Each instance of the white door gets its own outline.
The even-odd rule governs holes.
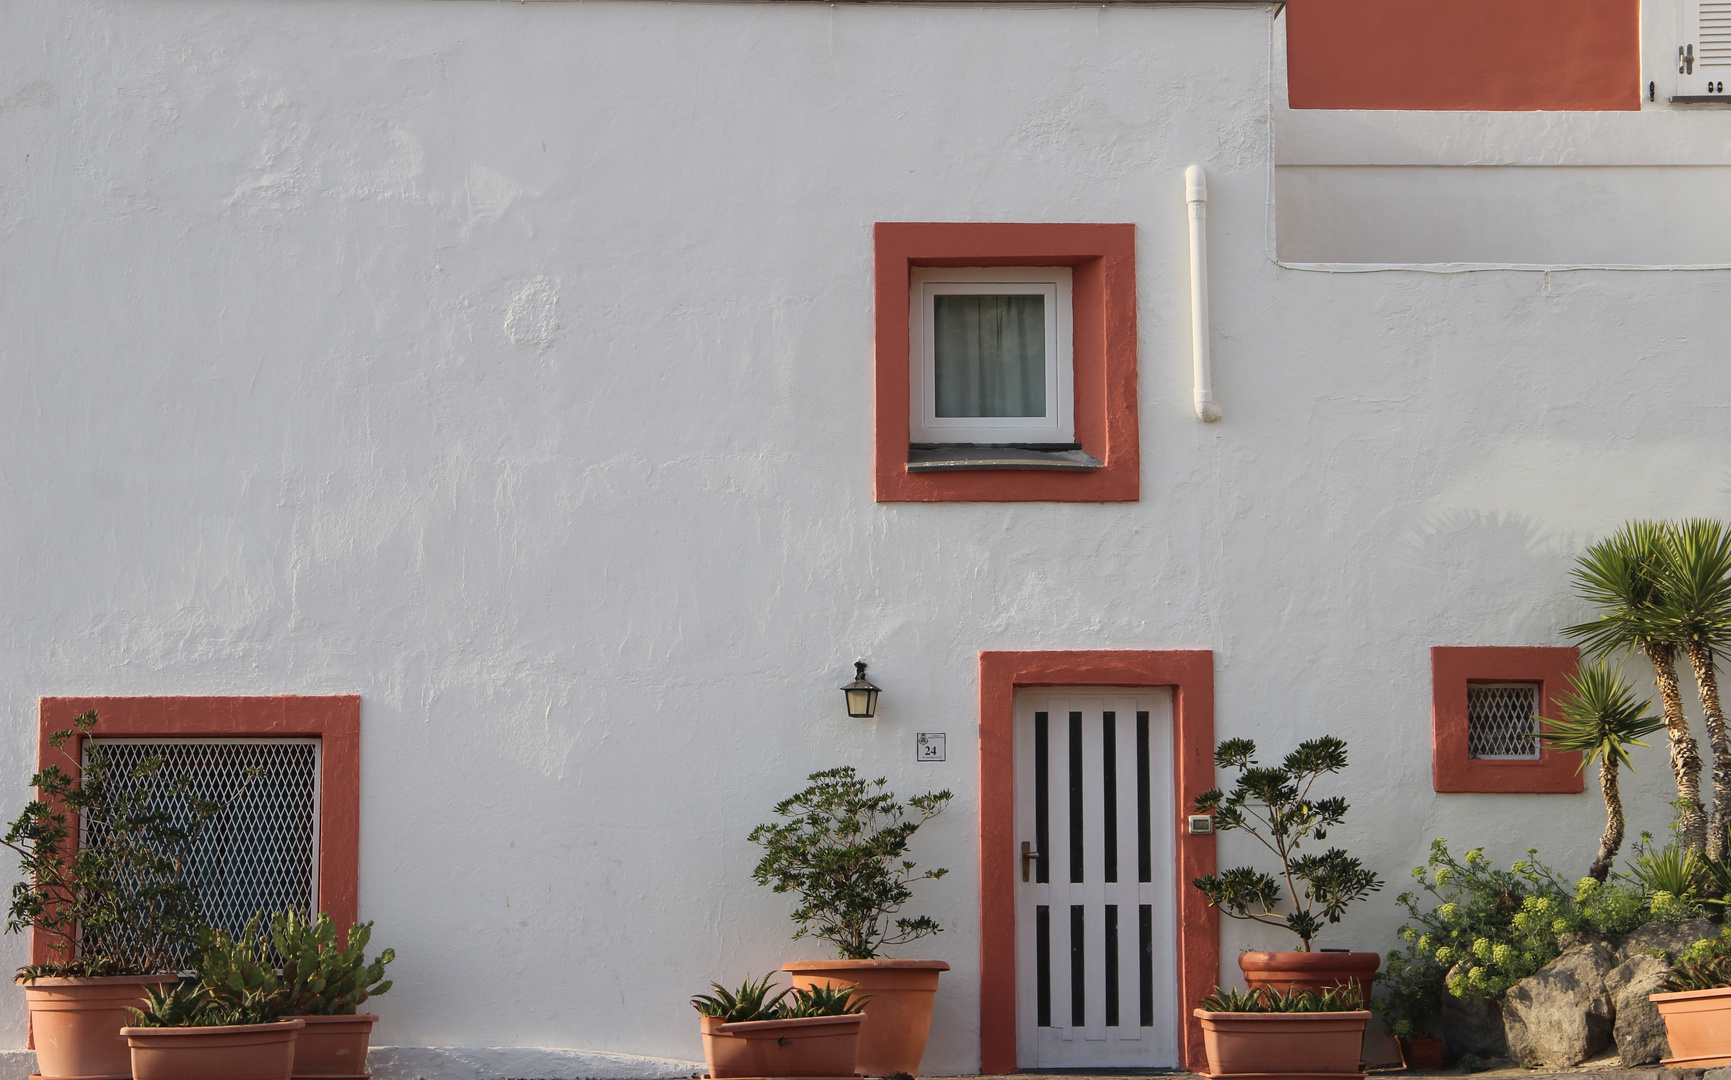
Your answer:
[[[1167,1068],[1179,1065],[1171,698],[1168,690],[1075,689],[1024,691],[1016,699],[1017,947],[1018,1063],[1020,1068]]]
[[[1679,0],[1680,43],[1678,52],[1679,96],[1724,96],[1731,100],[1725,88],[1731,81],[1731,0]]]

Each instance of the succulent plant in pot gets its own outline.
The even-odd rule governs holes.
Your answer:
[[[200,938],[197,979],[173,987],[148,990],[145,1008],[131,1010],[137,1021],[122,1031],[130,1046],[133,1080],[185,1080],[202,1076],[227,1080],[289,1080],[293,1069],[296,1037],[305,1024],[298,1018],[281,1018],[281,980],[268,961],[268,944],[254,918],[243,933],[233,938],[219,931],[206,931]]]
[[[772,994],[773,972],[757,980],[746,980],[736,992],[712,982],[712,994],[695,996],[691,1002],[698,1012],[709,1074],[715,1080],[743,1077],[850,1077],[856,1069],[866,999],[852,985],[784,988]]]
[[[882,778],[869,782],[850,766],[811,773],[808,786],[773,808],[782,821],[758,826],[748,838],[765,850],[754,872],[755,880],[779,893],[796,892],[802,900],[793,913],[797,939],[811,935],[831,943],[840,955],[835,961],[793,961],[784,966],[797,988],[856,986],[868,999],[856,1071],[869,1076],[916,1075],[929,1033],[933,1000],[946,961],[884,958],[881,951],[939,933],[943,929],[929,916],[907,917],[898,914],[912,898],[912,884],[943,877],[945,869],[920,870],[906,855],[911,839],[924,823],[941,812],[953,796],[947,789],[899,801]]]
[[[1725,928],[1718,937],[1697,941],[1674,958],[1671,973],[1659,992],[1648,995],[1664,1020],[1671,1056],[1662,1063],[1667,1066],[1685,1068],[1717,1068],[1731,1065],[1731,927]]]
[[[1312,798],[1312,787],[1321,777],[1342,771],[1347,765],[1346,744],[1327,735],[1302,743],[1277,766],[1260,766],[1254,741],[1234,738],[1218,744],[1215,767],[1238,772],[1231,793],[1211,789],[1196,798],[1195,813],[1213,815],[1216,832],[1244,831],[1261,843],[1279,861],[1280,877],[1249,867],[1238,867],[1195,879],[1193,884],[1205,894],[1210,904],[1232,918],[1284,927],[1296,935],[1300,948],[1293,952],[1245,952],[1238,962],[1251,986],[1285,990],[1296,986],[1322,990],[1350,983],[1366,1001],[1381,959],[1377,953],[1313,950],[1313,942],[1327,925],[1338,923],[1350,905],[1381,889],[1384,882],[1343,849],[1331,847],[1318,854],[1302,850],[1306,842],[1326,840],[1328,830],[1344,820],[1349,804],[1341,797]]]
[[[184,777],[161,778],[162,759],[150,757],[131,770],[119,770],[99,743],[84,743],[99,723],[95,712],[85,712],[67,729],[51,733],[47,743],[64,761],[49,763],[29,780],[37,795],[10,824],[0,842],[19,856],[22,879],[13,886],[7,932],[31,930],[50,961],[21,968],[16,979],[25,989],[40,1074],[47,1079],[79,1077],[125,1080],[131,1075],[130,1052],[121,1030],[129,1021],[129,1010],[145,1006],[147,989],[171,987],[200,924],[199,898],[186,876],[188,854],[203,831],[258,774],[249,772],[223,802],[199,797]],[[151,784],[164,790],[156,800],[146,793]]]
[[[1360,1053],[1370,1012],[1365,1010],[1357,987],[1344,985],[1323,992],[1297,986],[1284,991],[1256,987],[1248,992],[1218,990],[1202,999],[1193,1013],[1202,1026],[1209,1077],[1298,1075],[1361,1076]]]

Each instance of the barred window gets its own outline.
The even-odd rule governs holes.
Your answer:
[[[110,782],[118,787],[143,787],[154,808],[168,812],[183,823],[191,817],[185,799],[171,795],[178,778],[185,778],[192,796],[228,804],[202,831],[189,852],[185,878],[195,886],[206,924],[237,933],[255,913],[294,909],[311,916],[318,892],[320,740],[316,739],[90,739],[86,740],[85,763],[92,748],[100,747],[111,762]],[[163,757],[162,767],[144,778],[132,777],[131,772],[154,754]],[[257,768],[258,776],[249,780],[247,771]]]
[[[1468,709],[1468,747],[1470,758],[1497,760],[1537,760],[1540,756],[1537,714],[1540,683],[1472,683],[1467,687]]]

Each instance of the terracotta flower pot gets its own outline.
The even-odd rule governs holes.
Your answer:
[[[1433,1071],[1443,1068],[1443,1044],[1431,1034],[1399,1038],[1399,1043],[1404,1067],[1410,1070],[1422,1070]]]
[[[1650,994],[1648,999],[1656,1005],[1664,1021],[1672,1057],[1661,1063],[1667,1066],[1693,1068],[1712,1068],[1731,1065],[1731,987],[1706,990]]]
[[[47,1080],[78,1077],[87,1080],[128,1080],[131,1076],[130,1050],[120,1030],[136,1021],[127,1008],[142,1008],[146,1002],[145,988],[174,985],[178,980],[173,974],[92,978],[40,978],[22,982],[31,1016],[31,1031],[40,1075]]]
[[[1283,992],[1295,987],[1321,991],[1351,983],[1360,991],[1362,1001],[1367,1002],[1380,964],[1380,954],[1359,952],[1247,952],[1239,954],[1238,963],[1250,988],[1265,987]]]
[[[1366,1076],[1360,1067],[1360,1051],[1370,1011],[1315,1013],[1225,1013],[1198,1009],[1193,1012],[1202,1025],[1209,1077],[1255,1076],[1259,1080],[1344,1080]]]
[[[747,1077],[845,1077],[853,1075],[863,1016],[857,1015],[724,1023],[717,1017],[700,1017],[706,1062],[713,1080]]]
[[[368,1076],[366,1061],[371,1029],[378,1019],[373,1013],[338,1016],[298,1016],[306,1024],[295,1040],[293,1074],[294,1080],[351,1080]]]
[[[865,1021],[861,1031],[856,1072],[862,1076],[885,1077],[901,1072],[916,1077],[929,1034],[934,996],[941,972],[950,968],[943,960],[863,960],[794,961],[783,965],[795,988],[857,985],[856,995],[865,999]]]
[[[133,1080],[291,1080],[296,1037],[305,1025],[299,1017],[268,1024],[200,1027],[126,1027],[122,1032],[130,1042]]]

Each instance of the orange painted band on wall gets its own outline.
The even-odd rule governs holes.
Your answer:
[[[1214,717],[1212,652],[1207,650],[1103,650],[1095,651],[981,651],[980,682],[981,1073],[1002,1074],[1017,1071],[1015,920],[1016,853],[1014,825],[1014,697],[1019,688],[1060,686],[1171,687],[1173,700],[1175,795],[1172,826],[1177,829],[1197,796],[1214,787]],[[1189,882],[1217,869],[1214,835],[1190,835],[1180,829],[1177,846],[1178,964],[1183,1066],[1200,1070],[1205,1060],[1200,1026],[1188,1007],[1215,988],[1219,973],[1218,914]]]
[[[1290,0],[1286,7],[1289,100],[1293,109],[1552,111],[1638,110],[1641,105],[1640,0]]]

